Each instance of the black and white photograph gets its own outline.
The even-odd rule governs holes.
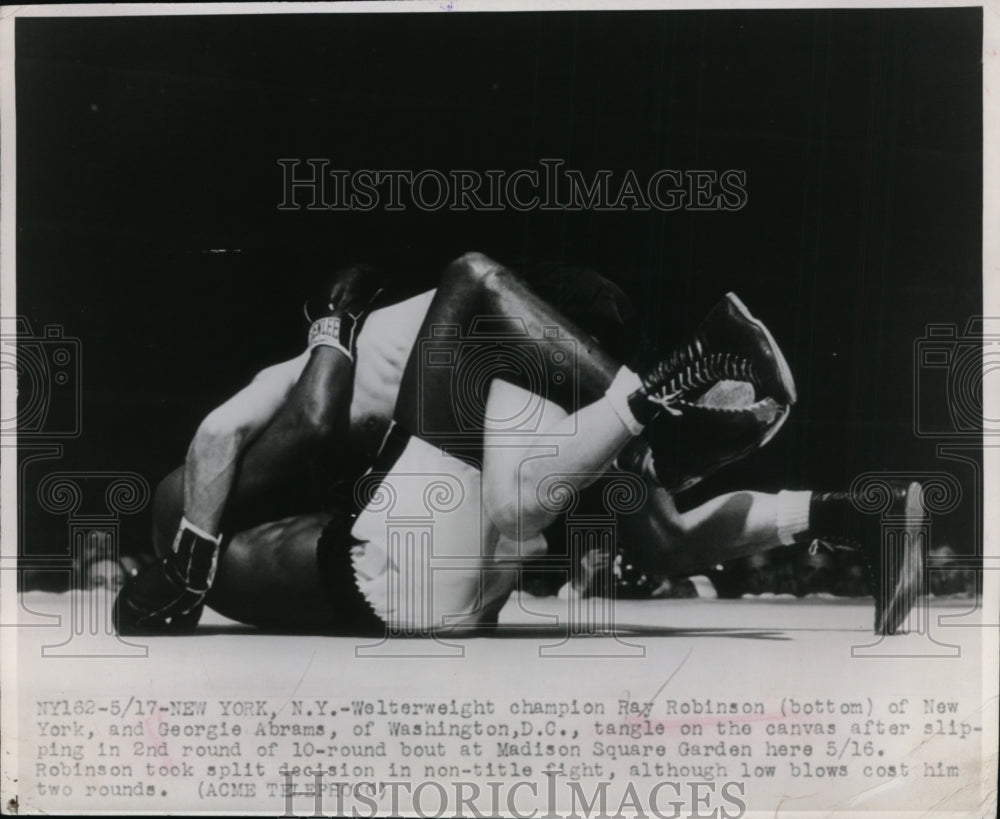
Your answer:
[[[479,817],[995,816],[997,807],[998,641],[998,348],[998,7],[985,3],[551,3],[406,0],[353,3],[7,6],[0,10],[0,351],[2,358],[0,617],[0,809],[6,814],[214,814]]]

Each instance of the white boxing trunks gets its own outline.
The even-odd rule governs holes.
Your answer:
[[[502,536],[490,520],[482,501],[482,474],[479,469],[412,435],[387,475],[373,474],[362,480],[361,488],[366,502],[350,533],[359,543],[352,548],[351,556],[357,587],[379,618],[397,633],[425,633],[432,630],[474,626],[492,622],[517,584],[521,558],[541,553],[545,548],[545,539],[540,535],[528,542],[516,542]]]

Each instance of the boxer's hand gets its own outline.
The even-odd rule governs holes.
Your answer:
[[[128,581],[119,594],[114,606],[113,619],[116,630],[121,634],[136,634],[175,633],[193,630],[197,623],[207,594],[213,582],[219,555],[221,539],[207,534],[183,519],[174,542],[172,554],[143,570],[134,578]]]
[[[191,588],[190,580],[185,574],[186,561],[179,554],[173,554],[158,563],[149,566],[127,582],[116,599],[113,614],[114,625],[118,633],[122,635],[168,633],[191,630],[197,623],[209,588]]]
[[[311,322],[321,318],[336,315],[349,315],[357,321],[367,312],[384,289],[379,276],[375,269],[367,265],[351,265],[337,271],[318,296],[309,300],[305,306],[306,317]]]
[[[310,351],[318,346],[327,346],[340,350],[353,362],[357,338],[366,315],[383,291],[379,278],[373,269],[364,265],[354,265],[339,270],[328,285],[321,299],[308,302],[305,306],[306,317],[312,322],[308,336],[308,347]]]
[[[366,311],[382,291],[382,287],[378,277],[372,269],[366,266],[358,265],[344,269],[335,276],[330,288],[328,305],[330,310],[340,310],[350,314],[357,318]]]

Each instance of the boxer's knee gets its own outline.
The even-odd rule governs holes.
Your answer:
[[[494,270],[500,267],[499,263],[483,253],[476,251],[468,251],[457,258],[449,265],[448,272],[467,280],[481,280]]]
[[[504,269],[501,264],[482,253],[474,251],[465,253],[454,260],[446,269],[443,275],[440,287],[445,289],[454,288],[462,291],[482,289],[488,289],[496,278]]]

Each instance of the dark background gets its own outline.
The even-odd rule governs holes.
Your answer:
[[[963,324],[981,309],[981,9],[926,10],[634,12],[18,19],[16,31],[18,310],[36,330],[55,323],[82,343],[82,435],[65,441],[63,457],[25,472],[35,482],[49,469],[136,471],[153,483],[181,461],[199,419],[265,365],[295,355],[305,346],[301,304],[323,268],[357,259],[386,263],[404,289],[423,290],[451,258],[473,248],[506,260],[527,255],[593,266],[620,283],[636,302],[648,344],[666,343],[690,330],[721,293],[733,288],[772,329],[796,374],[801,399],[785,429],[767,448],[690,493],[688,502],[731,488],[840,488],[859,472],[882,469],[951,471],[972,492],[972,469],[936,457],[935,442],[914,436],[914,345],[929,322]],[[540,158],[555,157],[582,171],[634,169],[641,180],[659,168],[746,170],[748,202],[740,212],[384,212],[282,212],[279,158],[330,158],[332,168],[535,169]],[[36,554],[66,552],[66,520],[40,511],[26,484],[24,551]],[[974,508],[968,496],[956,513],[936,521],[936,533],[962,552],[974,552]],[[147,535],[148,515],[125,522],[125,549]]]

